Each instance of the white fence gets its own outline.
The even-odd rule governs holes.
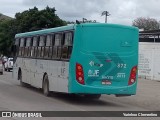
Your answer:
[[[139,77],[142,77],[146,79],[156,80],[160,81],[160,43],[154,43],[140,42],[139,45],[139,69],[138,74],[139,72]]]

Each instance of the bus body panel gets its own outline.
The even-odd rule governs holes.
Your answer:
[[[13,77],[16,79],[18,78],[18,69],[20,68],[22,72],[22,80],[23,82],[31,85],[37,88],[42,88],[42,85],[44,74],[47,73],[49,82],[49,90],[52,91],[64,92],[68,93],[68,74],[69,63],[67,62],[48,60],[41,60],[33,59],[21,58],[17,58],[17,59],[14,65]]]
[[[127,27],[105,25],[103,26],[89,26],[78,26],[75,34],[75,38],[74,49],[72,54],[72,58],[70,61],[70,73],[71,79],[69,85],[69,93],[80,93],[107,94],[126,94],[131,95],[136,94],[137,80],[134,84],[129,86],[128,83],[130,77],[130,73],[133,67],[138,66],[138,30],[134,28],[125,28]],[[82,65],[83,68],[85,85],[82,85],[77,82],[76,77],[75,67],[77,63]]]

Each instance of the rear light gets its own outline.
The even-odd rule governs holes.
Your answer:
[[[84,81],[84,77],[83,68],[81,64],[77,63],[76,64],[76,78],[77,82],[84,85],[85,84]]]
[[[131,85],[136,82],[136,78],[137,70],[137,66],[135,66],[131,69],[130,76],[129,80],[128,85]]]

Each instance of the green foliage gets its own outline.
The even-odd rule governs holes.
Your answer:
[[[38,10],[38,8],[34,7],[35,8],[24,11],[21,13],[16,13],[15,18],[16,19],[7,20],[9,19],[4,20],[0,20],[0,54],[8,55],[10,54],[10,50],[12,43],[13,43],[15,34],[24,32],[28,32],[31,31],[44,29],[57,27],[66,25],[67,23],[58,17],[55,13],[55,8],[49,8],[48,6],[43,10]]]
[[[66,25],[66,23],[58,17],[55,13],[55,8],[49,8],[47,5],[46,9],[42,10],[39,11],[38,8],[34,7],[33,9],[30,9],[21,13],[16,13],[15,18],[16,16],[16,25],[18,28],[18,33],[21,32],[26,32],[30,31],[43,29],[57,27],[61,26]]]
[[[132,24],[134,26],[138,27],[139,29],[150,30],[154,30],[159,29],[160,25],[159,27],[159,23],[156,19],[150,18],[145,18],[141,17],[136,19],[135,19]]]
[[[11,20],[12,18],[4,15],[0,13],[0,22],[4,20]]]
[[[5,21],[1,21],[0,24],[0,53],[5,55],[9,55],[10,53],[10,48],[12,43],[14,39],[14,34],[15,34],[13,21],[11,20],[3,20]]]

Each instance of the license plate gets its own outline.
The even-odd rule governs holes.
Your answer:
[[[102,85],[111,85],[111,81],[107,80],[102,80]]]

